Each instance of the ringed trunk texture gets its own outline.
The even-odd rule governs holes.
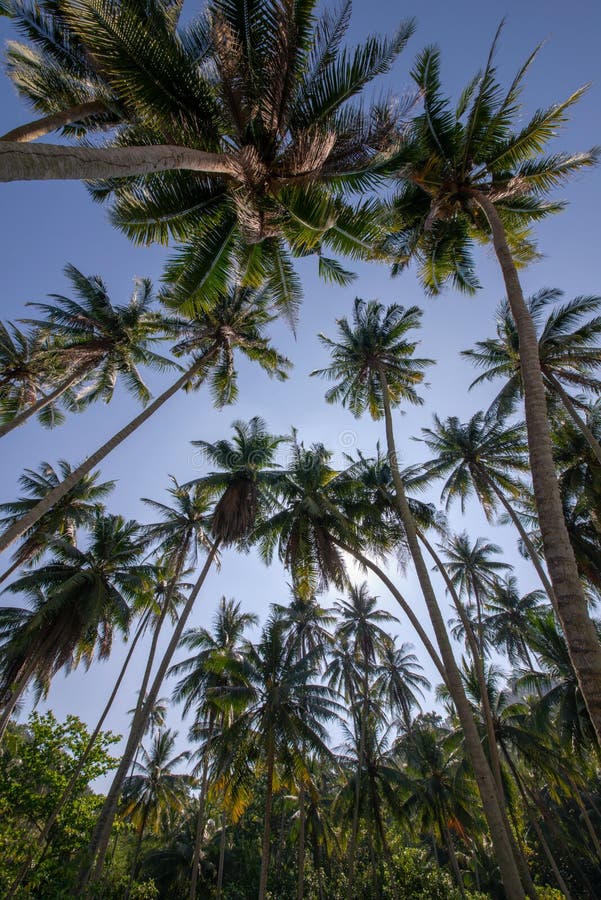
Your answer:
[[[95,115],[100,115],[108,112],[106,105],[101,101],[90,101],[90,102],[78,104],[68,109],[39,118],[23,125],[19,126],[0,137],[0,141],[9,142],[29,142],[73,123],[85,120]]]
[[[565,523],[553,457],[547,412],[546,397],[540,364],[536,331],[524,300],[521,286],[502,223],[494,205],[486,195],[476,192],[475,199],[485,213],[491,228],[494,248],[503,275],[508,300],[519,336],[520,358],[532,479],[545,556],[557,603],[558,614],[566,640],[570,656],[597,738],[601,743],[601,646],[593,623],[588,613],[587,604]]]
[[[73,487],[98,464],[142,425],[198,372],[206,363],[208,354],[203,354],[182,376],[132,420],[90,456],[56,487],[52,490],[31,510],[0,536],[0,551],[4,550],[25,533]]]
[[[382,386],[388,454],[395,488],[395,504],[406,534],[407,542],[439,648],[446,675],[446,681],[463,729],[466,748],[471,762],[491,836],[504,887],[508,900],[524,900],[525,894],[498,798],[495,780],[480,741],[478,732],[464,688],[460,671],[454,656],[444,620],[436,598],[425,562],[420,548],[415,526],[398,466],[386,376],[382,366],[379,373]]]
[[[183,630],[218,550],[219,542],[215,541],[212,546],[199,576],[183,608],[144,702],[139,716],[135,717],[126,747],[101,810],[91,838],[85,865],[81,873],[79,883],[80,889],[89,882],[96,882],[101,875],[121,788],[130,766],[134,754],[143,736],[148,717],[162,685],[167,670],[179,643]]]
[[[103,148],[71,146],[39,143],[33,144],[4,140],[0,144],[0,182],[51,180],[100,180],[117,177],[141,175],[174,170],[185,170],[217,175],[233,175],[235,170],[225,154],[211,153],[179,146],[164,145],[124,148]]]

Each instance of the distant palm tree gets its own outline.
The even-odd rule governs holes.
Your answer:
[[[509,575],[505,580],[496,582],[486,601],[486,613],[484,619],[485,632],[490,643],[496,647],[503,647],[513,665],[521,661],[530,671],[535,669],[528,642],[529,624],[529,615],[533,612],[542,610],[545,594],[538,589],[521,595],[518,589],[517,579]]]
[[[557,289],[544,288],[526,300],[527,307],[538,334],[538,348],[542,377],[550,398],[560,402],[576,426],[582,431],[598,461],[601,465],[601,445],[578,411],[581,404],[566,391],[564,385],[598,396],[601,391],[601,381],[594,375],[601,365],[601,314],[601,296],[578,296],[572,300],[552,308],[547,318],[543,317],[548,308],[562,298],[563,292]],[[505,299],[497,310],[497,337],[477,342],[474,348],[463,352],[476,366],[485,370],[470,386],[499,379],[505,379],[503,387],[491,405],[491,410],[503,417],[514,411],[518,400],[523,394],[518,332],[508,303]]]
[[[411,644],[404,642],[397,646],[395,637],[383,647],[380,659],[375,668],[375,679],[373,690],[379,695],[380,701],[385,703],[392,717],[399,716],[406,734],[410,734],[412,730],[412,709],[421,707],[419,696],[423,697],[423,691],[430,689],[431,685],[427,678],[421,674],[423,670],[416,655],[412,652],[413,648]]]
[[[412,74],[423,101],[423,112],[413,120],[407,139],[407,157],[399,172],[400,190],[392,205],[397,217],[397,231],[389,249],[397,253],[398,271],[416,259],[424,288],[437,295],[449,281],[461,290],[474,291],[478,286],[471,250],[476,241],[491,243],[498,261],[518,335],[530,463],[544,549],[560,619],[595,727],[601,741],[601,653],[565,525],[553,458],[544,382],[539,357],[538,336],[522,292],[517,266],[536,255],[527,229],[540,218],[563,209],[563,203],[548,199],[553,189],[599,159],[599,149],[572,154],[557,151],[544,156],[547,145],[567,119],[567,111],[580,99],[586,88],[575,91],[568,99],[524,118],[520,95],[526,74],[539,49],[534,50],[505,91],[499,81],[494,60],[500,25],[483,70],[464,88],[456,105],[443,93],[440,77],[440,53],[436,47],[427,47],[418,57]],[[507,882],[504,887],[517,897],[522,896],[517,883]]]
[[[12,323],[0,324],[0,424],[3,429],[11,430],[11,422],[25,411],[33,410],[30,414],[38,413],[41,424],[51,427],[61,422],[64,416],[54,402],[62,388],[62,384],[48,398],[48,384],[50,379],[56,378],[60,371],[59,361],[50,351],[44,336],[37,332],[23,332]]]
[[[93,525],[86,550],[80,550],[63,538],[56,538],[48,543],[55,555],[48,563],[17,579],[6,589],[14,594],[25,594],[34,609],[3,608],[2,615],[7,634],[2,663],[1,697],[4,709],[0,721],[0,734],[4,731],[16,702],[33,679],[44,694],[54,674],[65,665],[69,670],[81,661],[88,667],[96,653],[101,660],[109,656],[115,629],[127,630],[131,615],[131,605],[142,588],[149,568],[139,562],[144,548],[140,526],[134,520],[127,522],[120,516],[98,516]]]
[[[141,747],[141,761],[136,764],[136,771],[123,783],[121,817],[132,822],[136,828],[138,836],[132,859],[129,887],[126,896],[128,897],[136,874],[139,856],[144,836],[148,829],[157,832],[164,829],[174,814],[182,811],[188,799],[193,779],[190,775],[177,773],[173,771],[178,765],[188,760],[189,756],[188,750],[173,756],[177,734],[168,729],[164,730],[159,729],[149,750]]]
[[[97,471],[83,476],[48,512],[44,514],[30,530],[24,534],[22,542],[12,557],[13,562],[0,577],[0,584],[20,566],[37,562],[46,550],[49,538],[63,537],[75,544],[78,528],[91,528],[97,515],[105,510],[103,501],[113,489],[115,482],[110,481],[97,484],[101,472]],[[71,473],[71,466],[66,460],[59,460],[58,471],[48,462],[42,462],[36,470],[26,469],[19,478],[19,485],[26,495],[0,504],[0,526],[9,527],[24,515]]]

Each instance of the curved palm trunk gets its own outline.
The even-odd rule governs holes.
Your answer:
[[[467,900],[464,882],[459,866],[454,847],[451,834],[445,821],[441,817],[441,830],[447,850],[456,882],[461,894],[463,900]]]
[[[349,900],[353,900],[354,894],[354,882],[355,858],[357,846],[358,834],[362,770],[365,753],[366,728],[368,699],[367,666],[365,665],[363,683],[363,697],[361,707],[361,714],[360,733],[354,804],[351,837],[348,860],[349,871],[348,896]]]
[[[0,577],[0,584],[4,582],[14,572],[25,562],[20,559],[17,559],[4,571]]]
[[[147,806],[144,810],[139,833],[133,857],[128,885],[124,900],[129,900],[138,865],[138,861],[143,840],[147,820],[149,812],[149,807]]]
[[[459,668],[455,659],[443,617],[437,601],[419,544],[415,526],[404,488],[398,465],[386,375],[382,366],[379,371],[383,395],[388,456],[395,489],[395,505],[406,534],[407,542],[439,648],[446,675],[446,681],[463,729],[466,747],[472,766],[482,802],[484,813],[489,827],[495,853],[508,900],[523,900],[525,894],[498,798],[495,780],[481,745],[477,729],[464,688]]]
[[[275,761],[275,750],[273,736],[271,736],[268,743],[266,767],[267,765],[267,778],[264,819],[264,830],[263,834],[261,868],[258,900],[265,900],[265,894],[266,890],[269,865],[271,827],[271,818],[273,794],[273,780]]]
[[[541,558],[533,544],[531,539],[515,511],[507,498],[485,471],[480,469],[480,474],[497,497],[517,530],[542,584],[542,585],[557,613],[557,603],[552,585],[542,564]]]
[[[518,333],[520,352],[520,359],[533,487],[541,529],[544,552],[557,603],[557,610],[568,647],[570,656],[597,738],[601,743],[601,648],[595,627],[588,613],[587,604],[565,522],[553,458],[544,387],[540,364],[536,331],[524,300],[518,275],[507,241],[503,225],[491,200],[481,192],[476,192],[474,198],[485,214],[491,227],[494,249],[503,275],[508,300]]]
[[[75,122],[84,120],[92,116],[108,112],[106,104],[101,101],[91,101],[75,105],[65,110],[47,115],[20,126],[6,133],[0,137],[0,141],[9,142],[29,142]]]
[[[183,630],[218,550],[219,544],[218,540],[213,543],[200,574],[183,608],[139,714],[134,720],[127,744],[102,808],[92,835],[85,862],[80,874],[79,883],[80,890],[89,881],[97,881],[101,875],[121,788],[130,766],[134,754],[142,738],[151,709],[158,695],[168,668],[179,643]]]
[[[5,140],[0,142],[0,182],[51,180],[101,180],[109,178],[150,174],[157,172],[185,170],[207,174],[236,176],[235,169],[227,155],[207,152],[175,145],[163,145],[105,148],[69,146],[42,143],[31,144]]]
[[[304,784],[301,784],[299,792],[299,831],[298,854],[297,894],[297,900],[303,900],[304,896],[305,870],[305,795]]]
[[[515,838],[507,816],[507,806],[504,789],[494,721],[490,704],[484,666],[483,645],[479,645],[464,607],[442,561],[421,531],[416,529],[416,533],[435,563],[445,582],[466,633],[480,689],[482,715],[486,730],[491,768],[493,773],[497,790],[499,807],[504,821],[506,830],[522,880],[528,894],[535,897],[536,889],[531,877],[526,857]]]
[[[214,351],[210,351],[201,356],[182,376],[109,440],[90,456],[56,487],[52,490],[31,510],[3,533],[0,539],[0,551],[3,551],[26,532],[73,487],[98,464],[142,425],[193,377],[200,371]]]
[[[58,400],[62,396],[75,384],[82,379],[89,370],[89,366],[87,365],[79,368],[64,380],[49,394],[43,396],[25,410],[13,417],[10,421],[0,425],[0,437],[2,437],[24,424],[30,418]]]
[[[584,436],[599,464],[601,464],[601,446],[588,426],[586,422],[578,413],[570,395],[565,390],[557,378],[552,374],[545,372],[546,379],[560,398],[566,410],[574,423]]]
[[[103,724],[111,708],[127,670],[137,643],[145,630],[149,619],[149,614],[146,614],[138,627],[113,688],[102,713],[93,731],[72,775],[57,804],[44,826],[29,854],[19,874],[11,886],[6,896],[7,900],[13,896],[26,877],[32,862],[36,847],[40,847],[44,849],[48,846],[51,831],[66,803],[69,799],[86,762],[95,744]]]

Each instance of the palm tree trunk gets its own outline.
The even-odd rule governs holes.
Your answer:
[[[99,815],[92,835],[85,862],[80,873],[79,882],[80,894],[82,887],[90,881],[94,882],[98,880],[101,874],[113,822],[122,785],[137,747],[141,741],[150,712],[160,690],[164,678],[173,656],[178,646],[183,630],[218,550],[219,544],[218,540],[213,543],[199,576],[183,608],[144,702],[139,716],[135,717],[126,747]]]
[[[78,104],[57,113],[53,113],[19,126],[0,137],[0,141],[11,142],[29,142],[73,123],[85,120],[91,116],[109,112],[106,104],[101,101],[91,101],[84,103]]]
[[[20,559],[16,559],[9,567],[9,568],[4,571],[0,577],[0,584],[4,582],[14,571],[19,568],[19,566],[23,564],[23,561]]]
[[[206,174],[236,176],[235,168],[227,155],[207,152],[180,146],[163,145],[105,148],[73,146],[63,146],[43,143],[31,144],[5,140],[0,142],[0,182],[39,180],[101,180],[109,178],[140,175],[166,171],[188,170]]]
[[[36,847],[44,848],[48,845],[51,831],[61,812],[72,793],[85,764],[95,744],[103,724],[111,708],[124,677],[136,646],[146,628],[149,618],[148,612],[143,618],[133,638],[127,654],[113,688],[102,713],[74,770],[58,802],[32,847],[24,864],[19,874],[11,886],[6,896],[6,900],[14,896],[18,887],[22,884],[28,873]]]
[[[209,350],[198,359],[171,386],[151,403],[137,416],[76,468],[58,485],[52,490],[31,510],[3,533],[0,539],[0,551],[3,551],[26,532],[73,487],[99,463],[143,424],[176,393],[199,372],[206,363],[208,357],[214,354],[214,350]]]
[[[35,670],[36,664],[36,654],[32,653],[30,658],[21,671],[10,689],[8,698],[3,704],[3,709],[0,718],[0,741],[1,743],[12,715],[21,697],[27,688],[29,682]]]
[[[555,376],[549,373],[545,372],[545,377],[560,398],[566,410],[574,423],[584,436],[597,460],[601,465],[601,446],[588,426],[583,418],[578,413],[572,399]]]
[[[523,784],[522,779],[514,764],[508,751],[503,742],[501,748],[505,759],[508,765],[520,794],[530,822],[535,832],[556,880],[559,888],[565,896],[566,900],[572,900],[571,896],[559,869],[553,854],[544,836],[537,819],[532,810],[529,799]]]
[[[480,468],[480,474],[497,497],[517,530],[542,584],[555,610],[557,611],[557,603],[552,585],[542,564],[541,557],[534,546],[530,537],[524,527],[517,514],[509,502],[507,498],[485,471]]]
[[[363,688],[363,695],[361,707],[360,738],[359,737],[358,759],[355,790],[351,837],[348,859],[349,876],[348,881],[348,900],[353,900],[354,894],[355,857],[357,848],[359,817],[361,784],[361,778],[365,753],[365,744],[368,701],[367,686],[367,664],[364,669]]]
[[[541,372],[536,331],[524,300],[521,286],[502,223],[493,202],[484,194],[475,191],[474,198],[485,214],[491,227],[494,248],[503,275],[508,300],[518,333],[521,369],[533,486],[541,530],[544,552],[557,603],[557,610],[569,650],[570,657],[597,737],[601,743],[601,647],[594,624],[589,616],[587,604],[565,522],[553,458],[546,402],[546,394]]]
[[[456,882],[461,894],[463,900],[467,900],[467,897],[463,880],[454,848],[453,841],[446,822],[442,821],[442,825],[441,825],[445,843]]]
[[[467,614],[444,564],[422,532],[416,529],[416,533],[426,548],[443,578],[465,630],[469,645],[480,690],[482,715],[486,729],[490,762],[497,790],[499,807],[504,821],[506,830],[523,883],[529,896],[536,896],[536,889],[531,877],[526,857],[515,838],[507,816],[507,805],[505,796],[499,755],[493,717],[488,694],[488,687],[485,673],[482,643],[479,645]]]
[[[262,847],[262,854],[258,900],[265,900],[269,865],[272,805],[273,795],[273,780],[275,761],[275,749],[273,735],[270,735],[268,742],[266,768],[267,766],[267,778],[264,819],[264,827]]]
[[[205,745],[205,757],[203,763],[203,767],[201,781],[201,788],[199,798],[199,806],[196,825],[195,845],[193,854],[189,896],[189,900],[195,900],[199,870],[201,852],[205,821],[205,805],[208,777],[209,756],[207,747],[210,743],[213,730],[213,722],[211,721]]]
[[[388,456],[395,489],[395,505],[405,531],[407,542],[439,648],[446,675],[446,681],[463,729],[466,747],[471,762],[491,836],[496,857],[508,900],[523,900],[525,894],[498,798],[495,780],[481,745],[478,732],[464,688],[459,668],[455,659],[443,617],[437,601],[419,544],[415,526],[399,470],[392,421],[388,385],[384,370],[381,365],[379,373],[382,388]]]
[[[216,900],[221,900],[223,880],[226,843],[226,818],[225,813],[222,813],[221,818],[221,824],[220,847],[219,855],[218,874],[216,892]]]
[[[0,438],[22,425],[30,418],[58,400],[62,396],[76,383],[81,380],[91,367],[87,364],[79,367],[59,384],[56,388],[47,395],[42,396],[42,397],[22,412],[13,417],[10,421],[0,425]]]
[[[297,893],[297,900],[303,900],[304,896],[305,868],[305,795],[304,784],[301,782],[299,793],[299,830],[298,853]]]
[[[140,829],[133,856],[128,886],[124,900],[129,900],[129,898],[136,874],[138,861],[142,844],[144,833],[149,812],[149,806],[146,806],[143,813]]]

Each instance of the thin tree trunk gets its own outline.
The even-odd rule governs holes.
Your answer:
[[[269,865],[271,826],[271,819],[273,792],[273,780],[275,760],[275,750],[273,736],[270,736],[268,744],[266,765],[267,767],[267,778],[264,819],[264,826],[260,878],[258,900],[265,900],[265,895],[267,884]]]
[[[218,871],[218,875],[216,891],[216,900],[221,900],[223,880],[226,843],[226,818],[225,813],[221,813],[221,826],[220,845]]]
[[[601,464],[601,446],[588,426],[586,422],[578,413],[572,399],[555,376],[545,371],[545,378],[549,382],[553,389],[559,396],[566,410],[574,423],[584,436],[599,464]]]
[[[545,556],[557,603],[558,613],[568,647],[570,656],[597,738],[601,743],[601,647],[594,624],[591,620],[564,518],[553,456],[546,402],[546,394],[541,372],[536,331],[524,300],[521,286],[502,223],[493,202],[481,192],[475,192],[474,198],[486,215],[492,231],[493,244],[503,275],[508,300],[518,333],[521,369],[533,486]]]
[[[36,664],[36,655],[32,654],[30,660],[28,661],[10,689],[8,698],[3,705],[3,709],[0,718],[0,741],[1,743],[12,715],[21,697],[27,688],[29,682],[35,670]]]
[[[489,750],[490,763],[497,789],[499,806],[505,825],[506,830],[522,880],[527,892],[531,896],[536,896],[536,889],[531,877],[526,857],[514,836],[507,815],[507,805],[504,791],[501,767],[493,716],[488,694],[488,686],[486,680],[482,645],[479,646],[468,616],[444,564],[421,530],[415,531],[431,556],[446,584],[466,633],[480,689],[482,715],[486,730]]]
[[[31,510],[3,533],[0,539],[0,551],[4,550],[25,533],[74,486],[111,452],[142,425],[198,372],[206,364],[207,360],[215,351],[211,350],[204,354],[174,383],[145,409],[76,468],[58,485],[52,490]]]
[[[500,804],[494,777],[481,745],[478,732],[464,688],[459,668],[455,659],[443,617],[437,601],[419,544],[415,526],[398,466],[387,380],[384,370],[381,366],[379,372],[383,395],[388,456],[395,489],[395,505],[404,528],[409,549],[432,624],[446,673],[446,680],[463,729],[466,747],[477,783],[501,875],[508,900],[523,900],[525,894]]]
[[[442,829],[444,837],[445,846],[446,845],[455,879],[463,900],[467,900],[467,897],[464,884],[463,879],[455,852],[451,834],[450,833],[446,822],[442,821]]]
[[[136,646],[146,628],[149,618],[148,612],[143,618],[132,640],[127,654],[113,688],[102,713],[93,731],[72,775],[59,800],[32,848],[19,874],[11,886],[6,896],[6,900],[14,896],[19,886],[23,883],[29,870],[36,847],[44,847],[48,845],[51,831],[60,814],[71,795],[85,764],[95,744],[103,724],[111,708],[124,677]]]
[[[359,817],[361,785],[361,778],[365,753],[365,742],[368,699],[367,689],[367,668],[365,668],[363,680],[363,696],[361,706],[361,713],[360,732],[354,803],[351,836],[348,859],[349,876],[348,881],[348,900],[353,900],[354,894],[355,857],[357,848]]]
[[[95,882],[100,878],[113,822],[122,785],[128,771],[135,751],[141,740],[149,714],[161,688],[164,677],[179,643],[183,630],[218,550],[219,544],[218,540],[213,543],[199,576],[182,610],[138,717],[134,716],[134,720],[127,744],[98,818],[92,835],[85,862],[79,877],[79,890],[90,881]]]
[[[573,795],[580,810],[588,833],[596,853],[597,861],[601,861],[601,844],[595,829],[589,815],[581,795],[580,791],[571,776],[567,776]]]
[[[303,900],[304,896],[305,868],[305,795],[304,784],[301,783],[299,791],[299,830],[298,853],[297,893],[297,900]]]
[[[485,471],[480,470],[480,474],[497,497],[517,530],[542,584],[555,610],[557,610],[557,603],[552,585],[542,564],[541,558],[513,507],[503,493]]]
[[[0,438],[4,436],[27,422],[29,418],[35,415],[59,399],[75,384],[82,379],[90,369],[89,364],[84,366],[80,366],[66,378],[52,391],[47,395],[43,396],[20,413],[13,417],[10,421],[0,425]]]
[[[17,559],[4,571],[0,577],[0,584],[4,582],[12,573],[27,561],[20,560],[22,559]]]
[[[141,823],[139,835],[137,840],[132,862],[128,886],[127,889],[124,900],[128,900],[131,893],[131,889],[136,875],[138,860],[142,844],[144,833],[149,812],[149,806],[145,807]]]
[[[187,170],[205,174],[235,176],[236,170],[232,160],[226,154],[212,153],[180,146],[163,145],[105,148],[55,145],[43,143],[31,144],[5,140],[0,142],[0,182],[40,180],[101,180],[111,178],[151,174],[157,172]]]
[[[195,843],[192,861],[192,867],[189,896],[189,900],[195,900],[199,870],[205,821],[205,805],[208,777],[209,757],[207,747],[211,740],[213,729],[213,722],[211,722],[205,745],[205,757],[203,763],[203,767],[201,781],[201,788],[199,798],[199,806],[196,825]]]
[[[65,110],[47,115],[17,127],[0,137],[0,141],[9,142],[29,142],[73,123],[82,121],[96,115],[100,115],[109,111],[105,103],[101,101],[91,101],[75,105]]]

